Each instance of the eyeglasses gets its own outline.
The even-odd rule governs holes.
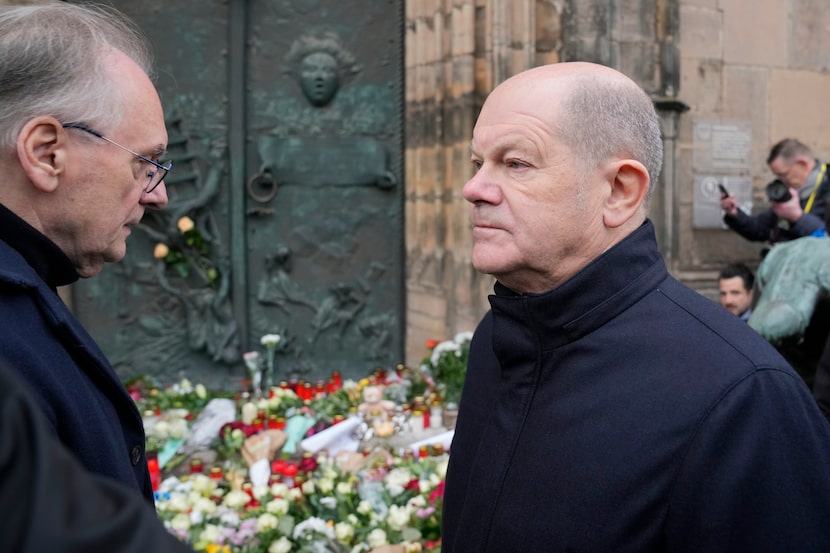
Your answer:
[[[790,173],[797,162],[792,162],[783,173],[773,173],[776,177],[777,178],[785,182],[787,181],[787,178]]]
[[[126,147],[112,140],[107,138],[100,133],[80,123],[68,123],[61,125],[65,128],[71,128],[81,130],[101,139],[122,149],[131,154],[142,161],[152,165],[154,169],[149,170],[147,174],[149,181],[144,190],[146,193],[150,193],[157,188],[171,169],[173,165],[172,161],[168,162],[166,166],[141,155]]]

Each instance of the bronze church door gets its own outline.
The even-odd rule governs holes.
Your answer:
[[[128,241],[128,257],[95,278],[75,285],[72,305],[124,378],[148,372],[169,383],[184,374],[212,385],[236,383],[245,375],[242,353],[262,349],[260,337],[275,333],[284,337],[277,356],[277,380],[291,373],[311,380],[324,378],[334,370],[358,378],[378,366],[389,367],[402,360],[404,316],[403,175],[403,2],[328,0],[247,0],[180,2],[122,0],[113,3],[137,22],[153,43],[158,70],[157,83],[165,110],[173,169],[166,180],[170,202],[164,210],[148,213]]]

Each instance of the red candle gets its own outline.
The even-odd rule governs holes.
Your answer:
[[[160,484],[161,478],[161,472],[158,460],[155,456],[147,459],[148,467],[150,474],[152,487],[154,491],[157,491]]]
[[[283,482],[286,486],[290,487],[294,487],[295,483],[295,479],[297,475],[298,471],[298,465],[292,462],[288,462],[283,470]]]
[[[203,462],[199,459],[193,459],[190,463],[190,474],[199,474],[203,473]]]
[[[288,462],[283,459],[276,459],[272,462],[271,467],[272,475],[279,475],[281,478],[285,468]]]

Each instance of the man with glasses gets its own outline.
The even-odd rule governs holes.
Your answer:
[[[114,479],[139,492],[152,504],[153,492],[145,452],[145,438],[141,415],[110,363],[58,295],[57,288],[100,273],[105,263],[120,261],[126,253],[126,238],[148,208],[161,208],[168,202],[164,179],[173,164],[162,160],[168,140],[159,96],[151,80],[152,68],[149,44],[129,21],[110,8],[57,2],[52,4],[0,7],[0,328],[0,355],[19,373],[45,414],[52,431],[89,471]]]
[[[768,166],[776,178],[765,188],[771,206],[754,217],[741,210],[733,195],[724,195],[721,200],[721,206],[724,211],[724,222],[733,230],[750,241],[775,243],[813,234],[824,226],[823,220],[830,187],[827,165],[819,161],[807,146],[794,138],[787,138],[777,143],[772,147],[767,159]]]

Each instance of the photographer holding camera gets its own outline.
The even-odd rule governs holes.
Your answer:
[[[749,215],[740,209],[734,195],[724,195],[721,200],[721,206],[724,211],[724,223],[749,241],[767,241],[771,244],[810,235],[824,227],[824,216],[830,185],[826,164],[818,161],[807,146],[795,139],[787,138],[777,143],[771,149],[766,162],[776,178],[766,186],[766,193],[771,207],[755,216]]]

